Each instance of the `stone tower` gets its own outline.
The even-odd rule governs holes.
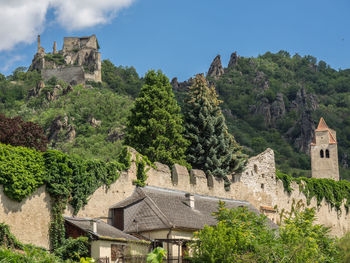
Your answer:
[[[338,156],[336,135],[336,131],[329,129],[324,119],[321,117],[312,142],[310,149],[311,161],[312,177],[317,178],[328,178],[333,179],[338,181],[339,179]]]

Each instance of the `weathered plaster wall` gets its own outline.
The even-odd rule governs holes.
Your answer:
[[[50,220],[51,203],[51,199],[44,186],[39,188],[28,198],[21,202],[17,202],[10,199],[4,194],[2,185],[0,186],[0,222],[4,222],[9,225],[12,233],[23,243],[30,243],[47,248],[49,247],[49,236],[48,236]]]
[[[211,178],[207,179],[203,171],[193,170],[189,173],[186,168],[176,164],[172,171],[166,165],[155,163],[157,169],[151,168],[148,173],[147,184],[164,188],[175,189],[198,194],[248,201],[276,222],[279,220],[279,214],[273,211],[273,207],[277,206],[278,210],[290,210],[293,200],[297,202],[300,200],[306,204],[306,198],[299,190],[298,185],[292,184],[294,190],[290,195],[285,192],[281,181],[276,180],[274,153],[270,148],[264,152],[249,159],[246,169],[240,174],[229,175],[232,180],[230,191],[225,191],[223,181]],[[43,186],[28,199],[19,204],[10,200],[0,190],[0,200],[2,204],[0,210],[0,221],[4,221],[11,226],[13,232],[18,236],[21,241],[48,247],[48,226],[50,218],[50,199]],[[132,183],[136,178],[136,166],[134,162],[128,171],[122,173],[119,179],[108,188],[102,186],[91,196],[87,205],[79,211],[78,217],[100,218],[108,222],[111,217],[109,213],[109,208],[131,195],[135,188]],[[344,209],[340,216],[325,203],[317,211],[318,223],[332,227],[332,234],[339,236],[350,230],[350,220]],[[68,207],[64,215],[72,216],[72,208]],[[312,200],[310,207],[316,207],[316,200]],[[269,212],[265,212],[264,208],[270,208]],[[135,152],[131,152],[135,161]]]

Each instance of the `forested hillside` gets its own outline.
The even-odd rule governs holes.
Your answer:
[[[88,159],[93,158],[105,160],[111,160],[121,150],[121,141],[124,135],[123,129],[126,122],[126,118],[133,103],[133,99],[142,85],[142,81],[139,77],[134,68],[116,67],[108,61],[104,61],[102,73],[105,81],[103,84],[89,83],[84,86],[80,85],[72,87],[53,78],[45,83],[41,81],[40,73],[34,72],[24,72],[25,68],[19,68],[9,77],[0,76],[0,112],[8,117],[20,116],[26,121],[32,121],[42,126],[49,140],[49,147],[70,153],[74,153]]]
[[[337,131],[340,170],[342,178],[350,179],[349,161],[350,147],[350,70],[337,70],[311,56],[302,57],[296,54],[292,56],[283,50],[275,54],[269,52],[256,58],[239,57],[234,52],[227,67],[222,67],[220,56],[215,58],[207,74],[208,81],[215,86],[219,98],[223,101],[221,105],[229,130],[235,137],[236,141],[244,147],[244,152],[251,156],[255,155],[269,147],[275,151],[278,168],[284,172],[297,176],[310,176],[310,161],[308,153],[308,146],[312,139],[313,133],[320,117],[324,117],[329,127]],[[25,72],[25,68],[19,68],[10,76],[0,75],[0,112],[9,117],[22,116],[25,121],[37,122],[43,127],[49,140],[49,147],[91,158],[109,160],[118,152],[125,133],[126,119],[136,97],[144,82],[138,75],[134,68],[116,66],[106,59],[102,64],[102,84],[92,83],[82,86],[71,87],[53,78],[46,83],[40,82],[40,75],[35,72]],[[180,83],[173,79],[172,84],[178,101],[181,106],[193,79]]]
[[[310,161],[308,153],[308,147],[312,139],[313,132],[321,116],[324,117],[329,127],[336,130],[337,134],[340,167],[342,178],[349,178],[350,173],[348,169],[350,150],[350,70],[336,70],[332,68],[323,61],[317,62],[316,58],[309,56],[302,57],[297,54],[293,56],[283,50],[275,54],[268,52],[256,58],[250,58],[240,57],[233,53],[227,67],[222,67],[220,55],[215,58],[208,72],[207,79],[214,84],[222,102],[222,107],[230,130],[241,145],[245,146],[245,151],[250,155],[254,155],[269,147],[275,150],[276,158],[279,169],[295,176],[305,176],[310,175]],[[172,83],[180,101],[192,79],[179,84],[175,78]]]

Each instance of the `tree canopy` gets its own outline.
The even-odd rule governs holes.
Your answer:
[[[135,100],[135,104],[128,119],[125,140],[126,144],[133,147],[142,154],[146,155],[152,161],[158,161],[170,165],[176,163],[185,164],[185,153],[188,142],[184,139],[182,134],[184,130],[182,123],[182,117],[180,113],[180,108],[177,104],[168,79],[161,71],[157,71],[151,70],[145,74],[145,83],[141,89],[139,95]]]
[[[245,156],[241,152],[241,147],[237,144],[232,135],[229,135],[225,120],[220,108],[220,102],[216,93],[214,86],[209,87],[204,76],[198,74],[195,78],[193,84],[189,89],[184,108],[185,124],[185,137],[191,143],[187,150],[187,159],[194,168],[203,169],[209,176],[212,175],[225,180],[226,185],[230,184],[227,174],[234,171],[238,171],[242,169],[246,160]]]

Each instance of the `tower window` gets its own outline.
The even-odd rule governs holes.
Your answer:
[[[330,158],[329,150],[327,148],[326,151],[326,158]]]
[[[322,150],[320,150],[320,157],[323,158],[324,158],[324,151]]]

